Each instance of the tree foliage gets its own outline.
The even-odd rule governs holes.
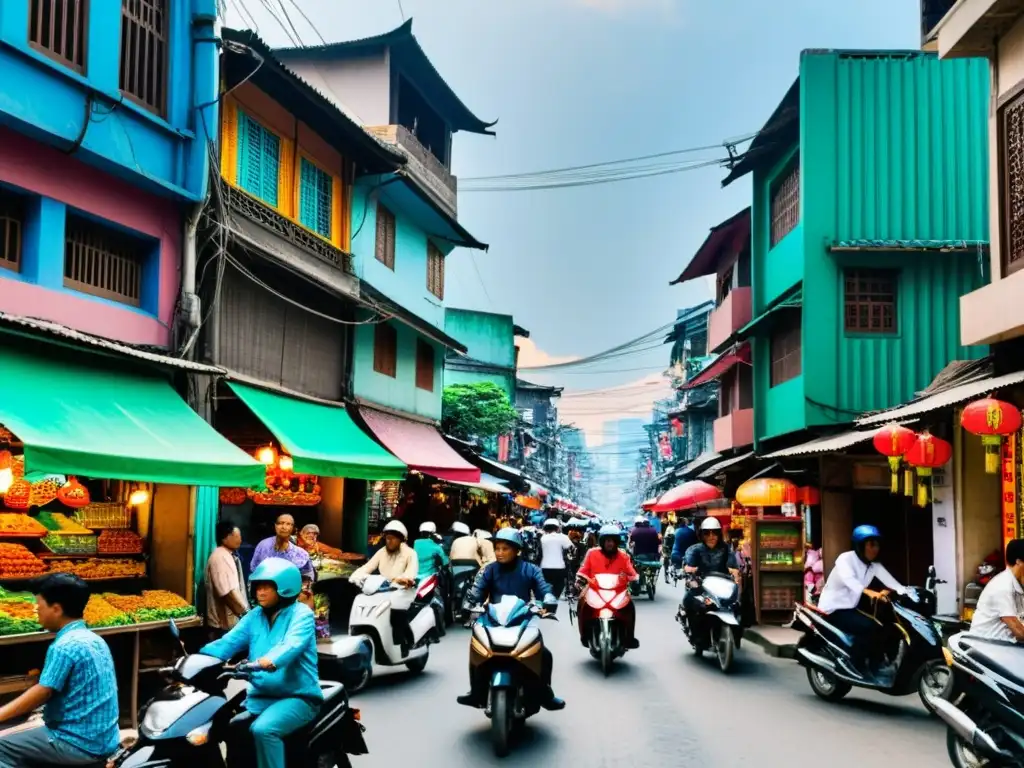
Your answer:
[[[444,388],[442,400],[442,426],[446,433],[463,440],[485,440],[509,433],[517,421],[517,413],[504,390],[493,382],[484,381],[470,384],[455,384]]]

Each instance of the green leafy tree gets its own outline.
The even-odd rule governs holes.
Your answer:
[[[470,384],[456,384],[444,388],[442,400],[442,426],[446,433],[463,440],[490,439],[510,432],[517,421],[517,414],[504,390],[493,382],[484,381]]]

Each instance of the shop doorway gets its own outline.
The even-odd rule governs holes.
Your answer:
[[[882,533],[883,543],[880,561],[897,580],[906,585],[920,586],[924,584],[928,567],[933,564],[934,553],[931,504],[923,509],[913,505],[913,500],[903,495],[894,495],[884,490],[857,490],[853,496],[853,526],[874,525]]]

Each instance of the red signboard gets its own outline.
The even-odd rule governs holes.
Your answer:
[[[1017,435],[1013,434],[1006,437],[1002,443],[1001,465],[1003,546],[1004,550],[1009,541],[1017,537],[1017,509],[1016,460]]]

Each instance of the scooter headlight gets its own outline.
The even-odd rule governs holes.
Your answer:
[[[186,739],[192,746],[199,747],[208,743],[212,723],[209,723],[194,729],[186,735]]]

